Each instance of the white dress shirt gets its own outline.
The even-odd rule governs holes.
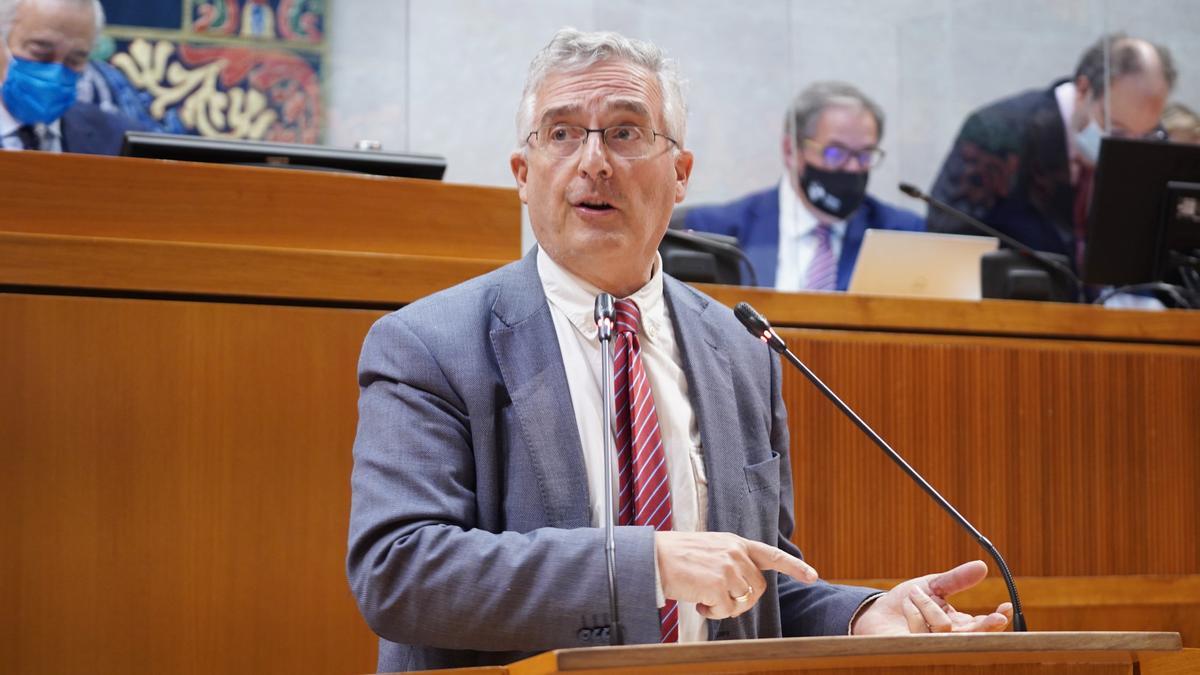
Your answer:
[[[1055,87],[1054,93],[1064,127],[1068,156],[1068,164],[1070,175],[1070,184],[1075,187],[1078,183],[1081,171],[1080,164],[1081,160],[1074,137],[1075,133],[1071,126],[1071,118],[1074,113],[1076,94],[1076,88],[1073,82],[1067,81]]]
[[[707,512],[707,484],[697,422],[688,395],[688,383],[682,367],[682,359],[663,294],[662,260],[656,258],[650,282],[630,296],[641,310],[642,324],[639,334],[641,357],[652,389],[669,475],[673,528],[678,531],[703,531]],[[539,248],[537,255],[538,272],[547,297],[562,357],[585,462],[592,526],[602,527],[604,510],[601,372],[601,354],[594,318],[595,297],[601,291],[561,267]],[[679,642],[704,641],[708,636],[706,621],[695,609],[694,603],[679,602]],[[617,471],[613,466],[614,490]]]
[[[16,133],[23,124],[15,119],[0,101],[0,147],[6,150],[24,150],[24,145]],[[61,131],[61,120],[56,120],[49,124],[34,124],[34,131],[40,142],[40,150],[50,152],[62,152]]]
[[[820,222],[795,192],[789,175],[784,174],[779,190],[779,235],[778,256],[775,289],[782,291],[797,291],[806,289],[807,273],[817,252],[818,240],[816,229]],[[831,224],[830,243],[834,259],[839,261],[846,228],[845,220]]]

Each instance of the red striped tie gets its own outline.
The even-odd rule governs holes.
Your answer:
[[[651,526],[657,531],[672,530],[672,516],[667,464],[650,385],[640,357],[640,346],[637,334],[641,322],[640,311],[633,300],[626,299],[615,302],[616,344],[614,358],[614,385],[616,436],[619,493],[617,521],[619,525]],[[660,612],[661,642],[678,642],[678,618],[677,603],[669,598]]]

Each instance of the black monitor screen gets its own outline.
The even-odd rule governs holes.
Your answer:
[[[1200,183],[1200,145],[1180,144],[1152,141],[1105,138],[1102,143],[1096,172],[1088,226],[1083,279],[1088,283],[1122,286],[1163,280],[1167,272],[1168,255],[1171,250],[1184,250],[1189,246],[1185,220],[1181,220],[1174,212],[1181,208],[1177,202],[1188,199],[1186,184]]]
[[[443,177],[447,164],[443,156],[393,153],[369,150],[348,150],[308,145],[237,140],[212,139],[196,136],[155,133],[127,132],[121,154],[128,157],[289,168],[351,172],[387,176],[439,180]]]

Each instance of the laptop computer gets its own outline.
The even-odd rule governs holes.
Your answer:
[[[983,255],[998,248],[999,240],[991,237],[869,229],[865,235],[848,287],[849,293],[912,296],[972,300],[981,300],[980,260]]]

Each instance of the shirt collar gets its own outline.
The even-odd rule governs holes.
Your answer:
[[[6,137],[15,134],[22,124],[14,118],[7,110],[1,101],[0,104],[0,137]]]
[[[1077,173],[1077,168],[1080,161],[1079,152],[1076,146],[1075,133],[1071,126],[1071,119],[1074,113],[1076,96],[1076,89],[1074,83],[1068,80],[1054,88],[1054,94],[1061,116],[1067,142],[1068,162],[1071,167],[1073,176]],[[1076,182],[1073,177],[1072,183]]]
[[[783,240],[806,237],[814,233],[820,222],[803,201],[795,190],[789,173],[785,172],[781,180],[779,189],[780,199],[780,232]],[[846,228],[846,222],[842,220],[831,224],[830,228],[833,235],[837,237],[843,236]]]
[[[562,267],[539,247],[536,258],[538,271],[548,302],[564,314],[575,328],[589,341],[597,339],[597,330],[594,319],[595,299],[601,290]],[[661,257],[656,253],[650,280],[641,288],[629,297],[637,303],[642,316],[641,335],[653,342],[660,331],[665,329],[667,321],[663,291],[663,281]]]
[[[0,101],[0,139],[16,134],[18,130],[23,124],[11,115]],[[39,139],[44,145],[48,139],[61,139],[61,118],[48,124],[36,123],[33,127]]]

